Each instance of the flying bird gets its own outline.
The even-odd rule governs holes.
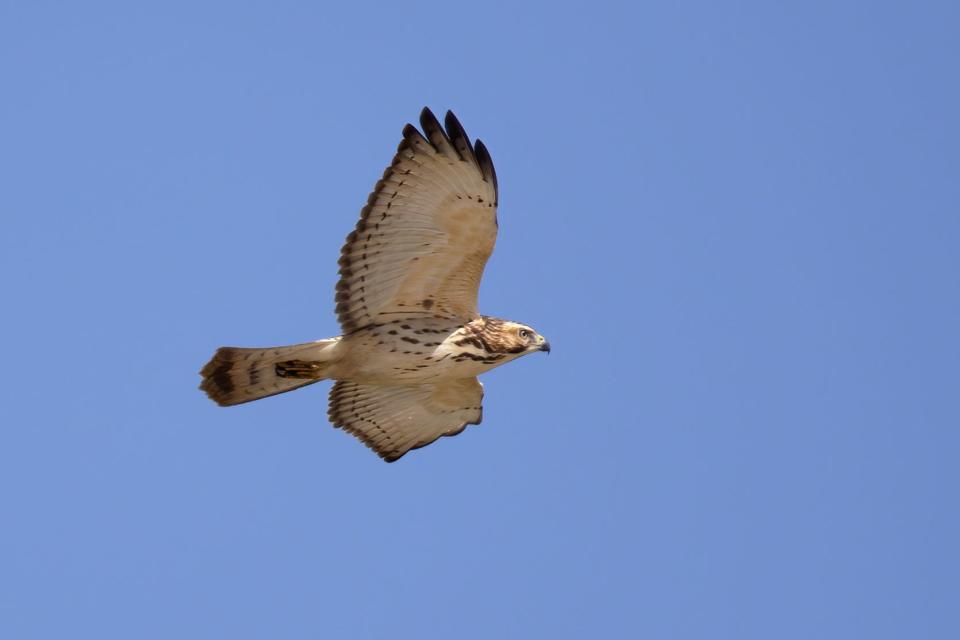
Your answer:
[[[483,269],[493,249],[497,233],[498,184],[490,153],[479,139],[473,145],[456,117],[448,110],[443,127],[427,107],[420,114],[421,131],[407,123],[394,159],[377,183],[341,251],[335,301],[342,336],[302,344],[265,348],[220,347],[201,371],[201,389],[220,406],[232,406],[286,392],[327,379],[335,381],[330,393],[328,416],[333,425],[352,434],[388,462],[396,461],[410,450],[426,446],[442,436],[452,436],[481,421],[483,388],[476,376],[531,352],[550,352],[550,342],[528,325],[479,314],[476,306]]]

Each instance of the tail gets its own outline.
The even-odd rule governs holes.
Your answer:
[[[300,388],[326,378],[325,369],[333,360],[333,351],[339,341],[339,337],[304,344],[267,348],[246,348],[224,347],[217,350],[213,357],[203,368],[199,374],[204,377],[200,387],[214,402],[224,407],[245,403]]]

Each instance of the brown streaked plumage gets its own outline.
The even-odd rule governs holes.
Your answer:
[[[440,437],[456,434],[481,420],[483,389],[475,376],[533,351],[549,351],[549,343],[529,326],[478,314],[477,297],[482,272],[496,242],[498,191],[496,174],[489,153],[479,140],[472,145],[459,121],[448,111],[443,127],[427,108],[420,117],[422,133],[408,124],[396,154],[369,197],[354,231],[348,236],[340,257],[340,279],[336,287],[336,312],[345,335],[311,343],[262,349],[220,348],[202,371],[201,389],[220,406],[231,406],[289,391],[328,378],[336,381],[331,391],[328,415],[333,424],[352,434],[390,463]]]

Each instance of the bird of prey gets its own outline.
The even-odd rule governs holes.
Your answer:
[[[528,353],[551,350],[547,340],[528,325],[478,314],[477,299],[482,272],[497,238],[498,181],[489,152],[479,139],[473,145],[456,117],[448,110],[443,127],[426,107],[420,115],[421,131],[407,123],[393,161],[377,183],[341,251],[335,308],[344,335],[302,344],[265,348],[220,347],[202,370],[201,389],[220,406],[232,406],[290,391],[328,378],[335,381],[330,394],[328,416],[333,425],[352,434],[388,462],[394,462],[410,450],[426,446],[442,436],[452,436],[481,421],[483,389],[476,376]]]

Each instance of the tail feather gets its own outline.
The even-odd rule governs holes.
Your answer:
[[[233,406],[293,390],[325,379],[324,369],[332,360],[332,349],[340,339],[335,338],[297,345],[266,348],[249,348],[223,347],[217,350],[213,357],[203,368],[200,373],[203,378],[200,388],[215,402],[222,406]],[[310,375],[294,376],[288,375],[283,365],[293,360],[309,363]]]

